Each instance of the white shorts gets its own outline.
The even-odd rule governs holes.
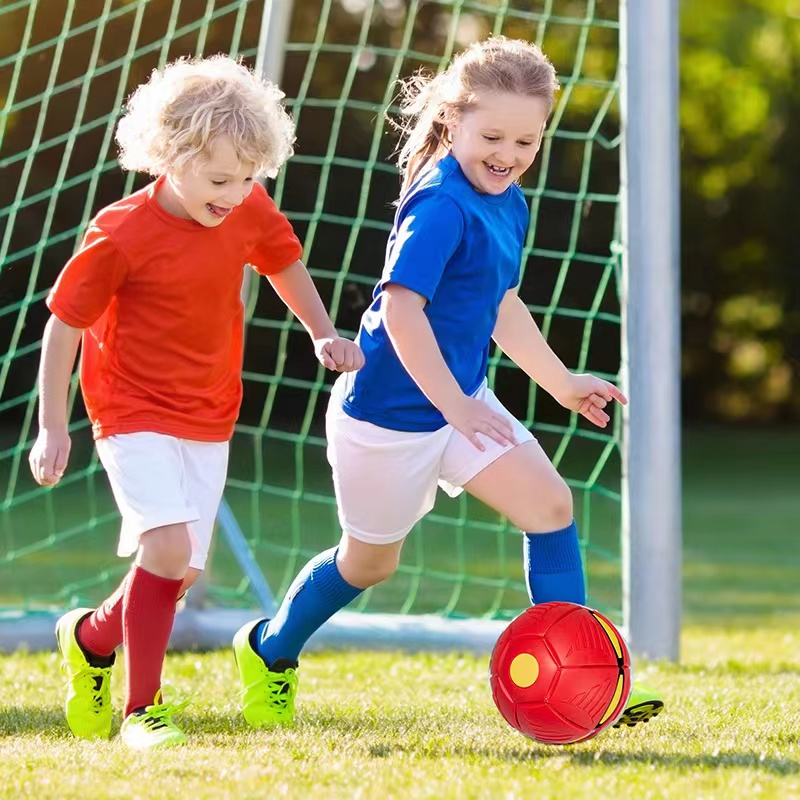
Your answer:
[[[191,441],[151,432],[138,432],[97,439],[96,445],[100,459],[108,476],[117,505],[122,517],[122,526],[117,554],[125,558],[137,551],[141,534],[155,528],[172,524],[188,523],[192,546],[191,567],[203,570],[208,554],[217,512],[222,496],[227,474],[229,443]]]
[[[462,434],[449,425],[433,432],[407,432],[388,429],[350,417],[344,411],[334,390],[327,411],[328,459],[332,468],[340,524],[344,533],[366,543],[387,544],[404,539],[414,525],[434,507],[437,484],[453,498],[462,492],[462,486],[514,446],[500,444],[480,434],[486,451],[480,451]],[[501,403],[485,382],[474,396],[488,404],[511,422],[517,444],[533,440],[533,436]]]

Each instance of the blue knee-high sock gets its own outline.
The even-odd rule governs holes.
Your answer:
[[[268,665],[279,659],[297,661],[299,654],[309,637],[336,612],[348,604],[363,591],[345,581],[341,575],[336,564],[337,547],[322,553],[309,561],[296,577],[289,589],[275,617],[254,632],[255,649]]]
[[[537,534],[525,533],[524,538],[524,556],[527,586],[530,600],[534,604],[552,601],[572,602],[583,605],[586,600],[584,578],[576,523],[573,521],[568,527],[554,532]]]

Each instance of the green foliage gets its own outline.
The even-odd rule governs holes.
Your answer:
[[[683,276],[684,296],[684,392],[688,416],[772,420],[799,418],[797,357],[800,351],[800,282],[796,265],[794,194],[798,163],[795,143],[800,125],[800,103],[796,90],[800,67],[800,6],[781,0],[695,0],[681,3],[681,83]]]

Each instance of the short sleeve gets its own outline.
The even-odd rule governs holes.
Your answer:
[[[53,314],[66,324],[76,328],[86,328],[92,325],[104,312],[127,275],[126,263],[107,233],[93,225],[87,232],[79,249],[67,263],[60,274],[47,299],[46,304]]]
[[[253,249],[246,261],[261,275],[269,275],[281,272],[302,257],[302,247],[289,221],[279,210],[264,188],[259,183],[253,187],[253,200],[252,211],[254,215],[253,224],[259,233]]]
[[[508,286],[508,291],[518,287],[521,279],[521,265],[524,239],[526,235],[529,222],[529,212],[524,196],[518,186],[515,186],[515,205],[514,212],[517,218],[517,225],[519,233],[519,238],[520,260]]]
[[[462,212],[449,196],[437,193],[421,193],[400,209],[393,232],[388,245],[386,263],[381,284],[397,283],[418,293],[430,301],[434,296],[447,263],[452,257],[463,237],[464,223]]]

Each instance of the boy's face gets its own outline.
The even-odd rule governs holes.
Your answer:
[[[221,137],[212,143],[207,158],[192,160],[180,169],[168,172],[157,199],[165,209],[176,216],[194,220],[207,227],[218,227],[232,211],[246,199],[252,190],[254,165],[241,162],[229,138]]]
[[[531,166],[539,149],[549,109],[544,99],[504,93],[494,94],[485,93],[476,96],[475,104],[465,111],[458,121],[448,126],[452,144],[451,150],[466,177],[478,192],[494,195],[500,195]]]

